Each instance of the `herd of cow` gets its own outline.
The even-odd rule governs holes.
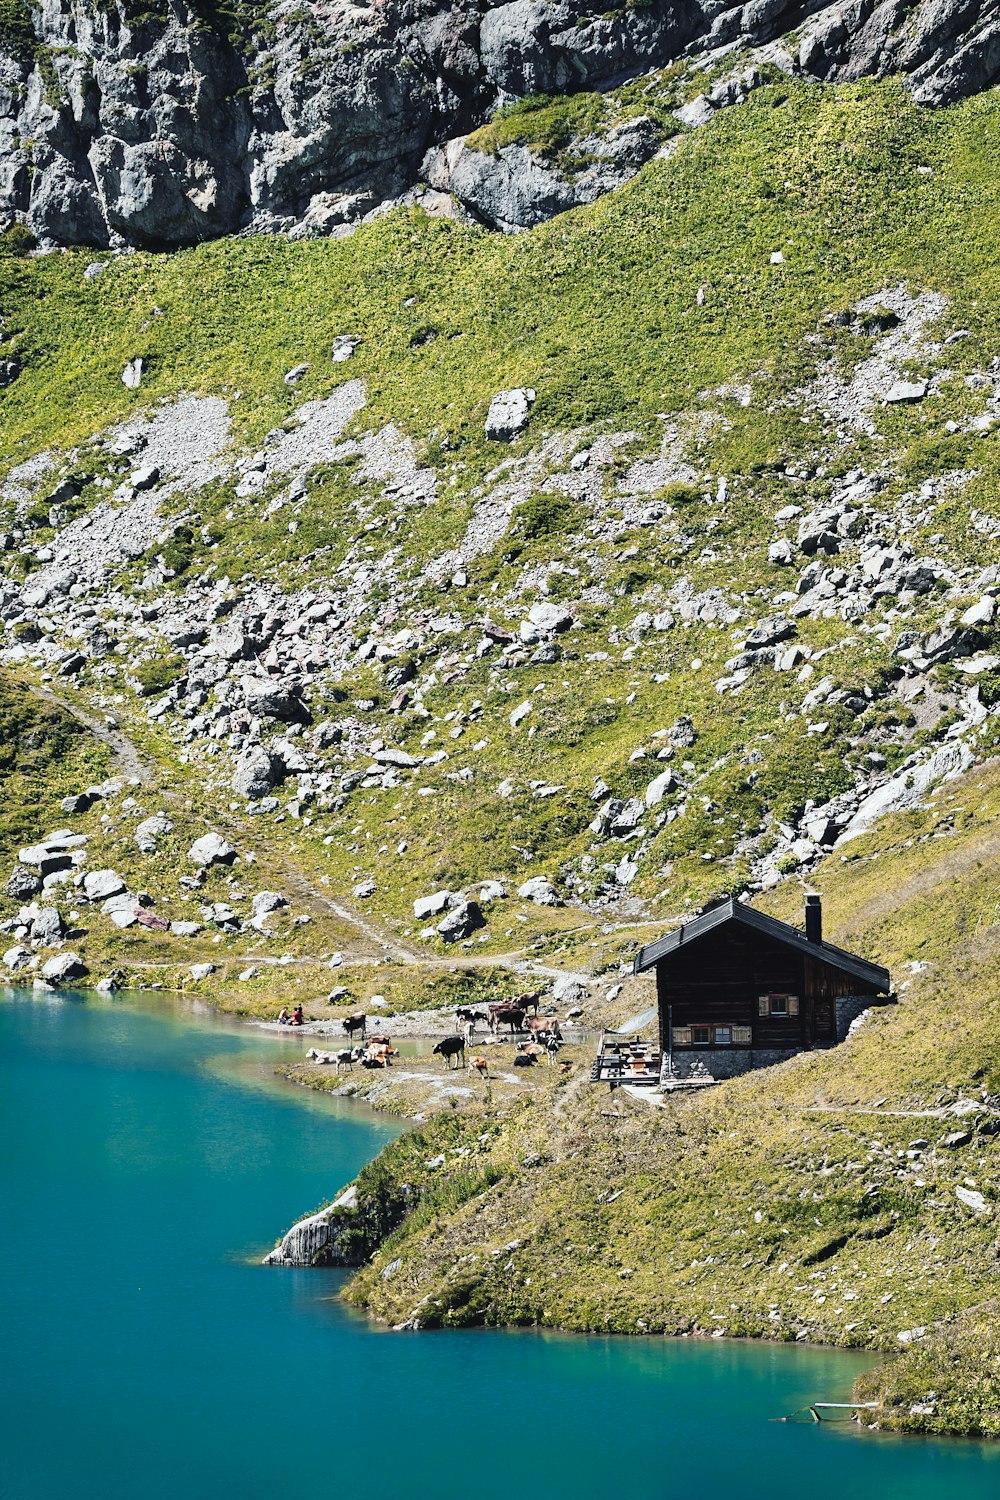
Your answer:
[[[558,1020],[553,1017],[538,1017],[539,991],[521,997],[513,1002],[508,1001],[491,1004],[484,1010],[461,1006],[456,1009],[456,1020],[462,1023],[462,1033],[445,1037],[433,1047],[432,1054],[441,1056],[446,1066],[459,1068],[465,1065],[466,1049],[472,1044],[477,1025],[486,1025],[495,1037],[503,1026],[509,1026],[512,1037],[519,1032],[528,1032],[528,1041],[518,1041],[514,1067],[530,1067],[543,1055],[551,1063],[563,1040]],[[478,1054],[469,1061],[469,1070],[489,1077],[489,1062],[487,1057]],[[528,1006],[534,1007],[534,1016],[527,1017]]]
[[[538,991],[521,996],[516,1000],[489,1004],[485,1010],[464,1006],[456,1007],[456,1020],[462,1024],[462,1033],[444,1037],[432,1048],[432,1055],[440,1055],[447,1068],[464,1068],[466,1060],[466,1052],[473,1042],[477,1026],[485,1026],[496,1036],[502,1027],[509,1026],[511,1035],[528,1032],[527,1039],[518,1041],[514,1064],[517,1068],[532,1066],[542,1055],[551,1063],[562,1044],[562,1034],[557,1018],[538,1016],[538,1002],[542,992]],[[397,1053],[388,1036],[368,1036],[366,1014],[357,1013],[342,1019],[342,1028],[350,1041],[359,1032],[363,1046],[353,1045],[332,1055],[339,1071],[343,1067],[353,1070],[355,1061],[365,1068],[386,1068]],[[476,1055],[469,1060],[469,1070],[489,1078],[489,1058]],[[528,1017],[528,1008],[533,1008],[534,1014]]]

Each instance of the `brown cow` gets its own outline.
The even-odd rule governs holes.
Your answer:
[[[550,1036],[559,1042],[563,1039],[557,1017],[540,1017],[536,1016],[525,1021],[526,1029],[533,1034],[535,1038],[541,1041]]]
[[[360,1031],[362,1039],[366,1039],[367,1033],[366,1015],[362,1012],[343,1018],[342,1023],[343,1030],[348,1037],[352,1037],[356,1031]]]
[[[516,997],[513,1003],[526,1011],[530,1007],[536,1017],[537,1015],[539,1002],[544,992],[542,988],[526,993]]]
[[[362,1060],[362,1066],[369,1068],[386,1068],[391,1065],[391,1057],[398,1054],[398,1049],[392,1048],[388,1038],[379,1038],[369,1041]]]
[[[518,1007],[512,1006],[499,1007],[491,1013],[490,1020],[491,1029],[496,1032],[503,1023],[509,1025],[512,1034],[522,1029],[525,1017],[524,1011]]]

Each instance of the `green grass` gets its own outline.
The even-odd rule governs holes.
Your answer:
[[[65,447],[139,406],[183,388],[243,393],[233,410],[240,430],[258,436],[304,398],[324,394],[343,378],[326,356],[333,335],[354,330],[366,338],[349,370],[370,384],[369,420],[396,419],[419,438],[435,429],[467,444],[466,463],[492,458],[479,434],[484,406],[498,386],[525,383],[539,389],[535,427],[603,420],[644,425],[659,411],[697,406],[697,393],[746,369],[780,371],[823,310],[900,279],[948,289],[958,319],[975,311],[976,337],[960,353],[992,347],[997,321],[992,230],[997,210],[996,106],[988,95],[946,112],[921,112],[890,86],[857,85],[847,90],[767,89],[686,141],[674,161],[653,163],[626,190],[527,235],[508,240],[417,215],[397,214],[342,241],[292,244],[277,238],[218,242],[164,258],[141,254],[114,261],[103,277],[83,282],[84,253],[4,265],[2,279],[8,325],[18,333],[26,373],[4,396],[6,447],[11,457],[50,442]],[[147,362],[142,389],[130,393],[120,383],[121,369],[137,353]],[[757,460],[783,419],[776,413],[754,415]],[[281,382],[287,368],[308,359],[313,368],[293,396]],[[694,290],[707,279],[716,291],[704,308],[694,306]],[[413,332],[430,323],[439,337],[413,348]],[[783,244],[789,264],[772,268],[768,254]]]
[[[599,131],[615,113],[611,99],[605,94],[586,92],[567,95],[535,95],[500,108],[487,125],[474,132],[467,140],[469,149],[495,154],[508,145],[523,145],[543,156],[557,157],[574,138]]]
[[[108,777],[109,758],[71,714],[32,695],[24,684],[6,672],[0,674],[0,848],[11,856],[19,845],[34,843],[41,835],[65,823],[65,816],[58,807],[59,799]]]

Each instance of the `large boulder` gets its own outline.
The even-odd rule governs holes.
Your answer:
[[[74,814],[86,811],[92,804],[95,798],[89,791],[64,797],[60,801],[60,809],[67,813]]]
[[[297,686],[290,683],[257,676],[246,676],[241,680],[240,687],[244,703],[250,712],[261,718],[278,720],[284,722],[309,722],[309,713],[299,694]]]
[[[540,876],[530,878],[519,887],[517,893],[519,897],[539,905],[557,905],[561,904],[559,895],[549,880]]]
[[[32,939],[47,944],[55,943],[61,939],[65,931],[63,920],[59,912],[55,908],[48,907],[44,908],[34,908],[31,914],[30,930]]]
[[[632,832],[639,825],[645,810],[645,804],[638,798],[623,799],[611,797],[601,807],[590,825],[590,829],[599,837],[622,837]]]
[[[232,779],[231,786],[236,795],[253,801],[260,800],[282,781],[284,774],[284,764],[263,747],[257,746],[248,751],[240,758]]]
[[[126,929],[136,924],[141,909],[133,895],[126,891],[109,898],[103,903],[102,910],[111,920],[115,926],[121,929]]]
[[[142,821],[135,829],[134,840],[140,851],[146,854],[152,854],[156,852],[159,840],[173,831],[173,822],[163,814],[156,814]]]
[[[485,424],[485,436],[490,440],[510,442],[528,426],[531,408],[537,394],[531,388],[515,388],[510,390],[499,392],[491,401]]]
[[[673,770],[668,768],[649,783],[645,792],[645,807],[651,808],[659,804],[663,798],[678,787],[679,783]]]
[[[283,895],[274,891],[265,890],[255,894],[251,901],[252,916],[257,917],[270,914],[277,910],[282,909],[288,906],[288,899]]]
[[[573,617],[567,606],[546,600],[532,605],[528,612],[528,626],[540,636],[550,635],[569,629],[573,623]],[[521,633],[523,639],[526,633],[522,625]]]
[[[169,924],[169,929],[172,935],[184,938],[193,937],[202,931],[202,924],[193,920],[175,920]]]
[[[66,951],[52,957],[43,964],[41,970],[41,977],[53,983],[82,978],[86,976],[89,971],[79,955],[71,951]]]
[[[464,901],[448,911],[437,925],[437,931],[444,941],[450,943],[468,938],[474,932],[485,925],[485,919],[477,901]]]
[[[6,895],[13,900],[20,901],[29,900],[42,890],[42,876],[33,869],[19,862],[14,868],[5,886]]]
[[[217,864],[232,864],[237,857],[237,850],[217,833],[207,833],[195,842],[188,851],[188,859],[200,868],[205,869]]]
[[[42,880],[54,873],[72,868],[73,862],[70,852],[64,849],[53,848],[47,844],[21,849],[18,857],[21,864],[28,866],[37,871]]]
[[[416,899],[413,903],[414,917],[418,920],[423,921],[438,915],[450,906],[455,904],[455,899],[449,890],[440,890]]]
[[[115,871],[108,869],[86,873],[83,882],[83,889],[87,899],[93,902],[104,901],[120,894],[126,890],[126,883]]]
[[[251,903],[251,925],[260,930],[264,930],[267,918],[275,912],[288,906],[288,899],[276,891],[262,891],[255,894]]]
[[[785,617],[775,616],[760,620],[747,635],[744,646],[747,651],[764,650],[787,639],[795,633],[796,626]]]

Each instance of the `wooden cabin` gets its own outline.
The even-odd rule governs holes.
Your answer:
[[[851,1022],[866,1008],[890,997],[890,972],[823,940],[820,897],[807,896],[804,932],[729,897],[637,953],[632,969],[636,975],[655,969],[662,1085],[716,1080],[780,1062],[804,1050],[832,1046],[844,1040]]]

